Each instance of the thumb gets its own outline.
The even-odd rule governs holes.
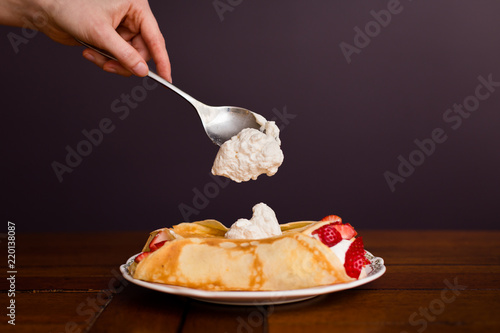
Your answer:
[[[122,38],[115,30],[111,29],[110,30],[106,29],[107,31],[101,35],[102,39],[99,43],[102,47],[116,57],[120,64],[135,75],[142,77],[146,76],[149,70],[146,62],[135,48]]]

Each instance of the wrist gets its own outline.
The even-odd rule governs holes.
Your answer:
[[[21,27],[27,27],[31,29],[36,28],[36,24],[32,24],[36,21],[36,18],[45,15],[44,4],[52,2],[52,0],[0,0],[0,24]]]

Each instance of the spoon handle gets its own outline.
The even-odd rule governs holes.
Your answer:
[[[192,104],[194,108],[198,111],[198,108],[205,106],[205,105],[172,84],[155,73],[151,71],[149,71],[147,76],[175,92]],[[112,60],[119,61],[114,56],[105,51],[78,39],[76,39],[79,43],[88,48],[93,50],[106,57]]]
[[[192,104],[194,108],[198,110],[199,107],[205,106],[205,105],[172,84],[155,73],[151,71],[148,72],[148,77],[149,77],[155,80],[166,87],[172,90],[178,94]]]

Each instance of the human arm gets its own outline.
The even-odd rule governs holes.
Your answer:
[[[171,74],[170,63],[166,49],[164,40],[147,0],[0,0],[0,24],[32,28],[36,28],[57,42],[67,45],[78,45],[76,38],[105,50],[114,55],[120,62],[110,60],[92,50],[88,49],[83,51],[83,56],[107,71],[127,76],[132,73],[139,76],[147,76],[148,68],[146,61],[152,58],[156,64],[158,74],[171,82]]]

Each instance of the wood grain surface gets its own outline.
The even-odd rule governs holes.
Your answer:
[[[387,267],[385,275],[373,282],[353,289],[321,296],[306,301],[282,305],[252,306],[232,306],[211,304],[183,297],[161,293],[133,285],[120,277],[119,266],[130,256],[140,251],[149,232],[54,234],[18,234],[16,238],[16,326],[8,325],[5,310],[0,323],[0,332],[223,332],[315,332],[481,332],[500,331],[500,231],[409,231],[379,230],[375,231],[361,231],[367,250],[384,259]],[[3,310],[8,304],[9,283],[4,277],[0,281],[1,303]],[[7,269],[5,259],[1,267],[5,277]],[[7,253],[4,241],[0,245],[2,253]]]

